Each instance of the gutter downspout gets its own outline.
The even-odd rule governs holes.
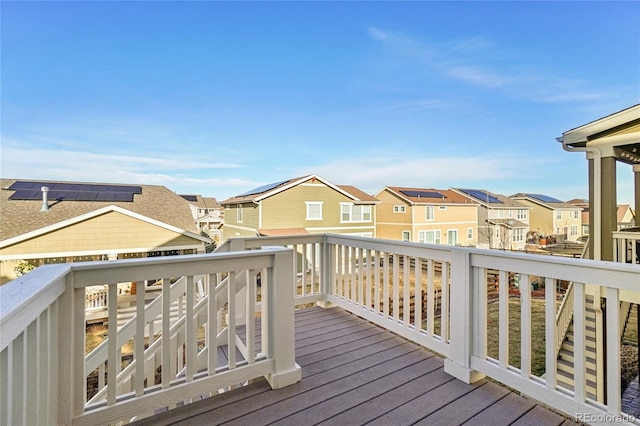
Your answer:
[[[594,196],[595,200],[590,200],[590,205],[594,206],[594,230],[590,230],[590,237],[594,236],[593,245],[593,260],[601,260],[601,246],[602,242],[601,233],[601,188],[602,180],[601,161],[602,155],[600,149],[595,147],[569,147],[563,143],[563,138],[560,137],[556,139],[561,143],[564,150],[568,152],[584,152],[592,154],[594,163]],[[605,382],[605,374],[604,370],[605,362],[605,351],[604,344],[605,340],[602,305],[601,300],[601,288],[594,292],[594,304],[596,332],[596,400],[601,403],[604,403]]]

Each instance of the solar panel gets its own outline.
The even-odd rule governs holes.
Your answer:
[[[496,197],[482,190],[470,189],[460,189],[458,190],[472,197],[485,202],[490,203],[496,203],[503,204],[503,202]]]
[[[409,190],[400,190],[401,193],[407,196],[412,197],[438,198],[446,198],[444,195],[438,192],[432,191]]]
[[[190,202],[197,202],[197,196],[195,195],[180,195],[182,198]]]
[[[530,193],[525,195],[543,202],[554,203],[563,203],[563,201],[557,199],[552,197],[541,194],[532,194]]]
[[[268,191],[277,187],[289,181],[287,180],[279,182],[265,185],[251,190],[237,196],[237,197],[241,197],[255,194],[259,194]]]
[[[45,186],[49,188],[48,199],[53,200],[84,201],[104,201],[111,202],[115,201],[132,202],[135,194],[142,194],[142,187],[138,186],[112,185],[90,184],[55,182],[29,181],[16,181],[7,189],[16,191],[8,198],[11,200],[41,200],[42,196],[41,187]]]

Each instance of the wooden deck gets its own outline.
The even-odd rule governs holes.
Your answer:
[[[247,386],[161,413],[135,423],[142,425],[216,425],[220,424],[249,425],[277,424],[282,425],[358,425],[362,424],[381,425],[526,425],[569,425],[575,422],[518,395],[501,386],[485,379],[470,386],[443,372],[443,359],[426,350],[339,308],[324,309],[312,308],[296,312],[296,358],[303,371],[303,381],[285,388],[272,390],[263,378]]]

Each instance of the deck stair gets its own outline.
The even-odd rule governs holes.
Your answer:
[[[586,313],[585,318],[586,328],[585,332],[586,342],[586,377],[587,381],[585,386],[588,397],[597,401],[596,394],[596,317],[593,307],[593,296],[586,296]],[[572,320],[559,350],[557,364],[557,377],[558,385],[567,389],[573,392],[574,380],[574,325]]]
[[[587,396],[592,399],[596,400],[597,391],[596,384],[597,380],[596,367],[596,316],[592,296],[587,295],[585,299],[586,309],[585,321],[586,325],[585,333],[586,343],[586,358],[585,362],[587,379],[586,386]],[[558,385],[567,389],[573,392],[574,378],[574,325],[572,320],[566,333],[558,354],[557,365],[557,375]],[[627,302],[621,302],[620,306],[621,312],[621,341],[624,340],[625,329],[629,326],[633,326],[635,316],[631,314],[633,305]]]

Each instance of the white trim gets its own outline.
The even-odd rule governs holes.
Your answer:
[[[306,209],[306,215],[305,220],[310,221],[319,221],[323,220],[323,203],[325,202],[319,201],[305,201]],[[309,208],[311,205],[318,206],[319,204],[319,217],[310,217],[309,214]]]
[[[581,142],[585,142],[588,137],[621,125],[626,124],[640,117],[640,105],[635,105],[629,108],[578,127],[563,133],[563,135],[559,138],[562,143],[566,145]]]
[[[86,220],[91,219],[110,212],[116,212],[171,231],[183,235],[196,239],[206,243],[211,243],[210,239],[202,236],[193,232],[184,230],[137,213],[130,211],[115,205],[111,205],[44,227],[39,229],[4,240],[0,242],[0,248],[8,247],[17,243],[43,235],[81,222]]]

